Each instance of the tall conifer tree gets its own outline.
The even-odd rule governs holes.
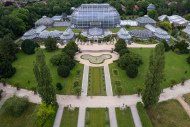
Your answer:
[[[164,74],[163,74],[165,66],[165,58],[164,51],[165,53],[164,45],[163,43],[159,43],[153,51],[152,49],[149,59],[149,66],[148,70],[146,74],[144,85],[145,85],[145,88],[142,93],[142,100],[145,106],[145,108],[150,108],[154,106],[159,100],[160,95],[162,91],[162,89],[161,84],[164,77]]]
[[[42,49],[38,48],[36,50],[36,62],[34,62],[34,67],[33,69],[35,76],[37,84],[37,89],[40,96],[42,100],[42,102],[44,101],[48,104],[54,104],[52,103],[56,102],[56,94],[55,89],[52,83],[52,79],[49,68],[47,66],[45,60],[45,55],[43,53]]]

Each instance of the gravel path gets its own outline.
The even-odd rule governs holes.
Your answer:
[[[190,108],[186,102],[180,97],[175,98],[180,102],[183,107],[189,116],[190,116]]]
[[[109,107],[109,115],[110,123],[110,127],[117,127],[117,122],[115,110],[115,107]]]
[[[84,127],[85,123],[85,113],[86,107],[80,107],[79,110],[78,120],[77,127]]]
[[[105,81],[106,83],[106,88],[107,96],[113,96],[112,88],[110,76],[109,69],[108,65],[104,65]]]
[[[57,112],[56,116],[53,127],[59,127],[61,123],[62,116],[64,108],[65,107],[59,107]]]
[[[83,92],[82,91],[81,96],[87,96],[88,80],[88,79],[89,66],[88,65],[84,65],[83,78],[82,84],[82,88]]]
[[[139,116],[138,113],[136,106],[131,106],[131,108],[130,106],[131,110],[134,122],[135,126],[136,127],[142,127],[141,121]]]

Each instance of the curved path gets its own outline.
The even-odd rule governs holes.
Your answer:
[[[76,107],[118,107],[122,104],[124,103],[130,106],[136,105],[137,102],[141,101],[141,98],[136,95],[138,94],[133,94],[135,95],[125,95],[118,98],[118,96],[82,96],[78,98],[76,96],[70,95],[57,95],[57,100],[59,105],[62,106],[66,106],[70,104],[74,105]],[[175,85],[173,90],[172,90],[169,88],[164,89],[162,95],[161,93],[159,102],[171,99],[177,98],[177,97],[190,92],[190,80],[188,80],[185,82],[185,86],[181,86],[179,83],[176,87]],[[17,93],[17,95],[21,96],[25,96],[25,95],[29,96],[29,101],[35,103],[41,102],[41,97],[40,99],[39,95],[34,95],[32,91],[27,91],[29,90],[22,89],[19,91],[16,90],[16,88],[9,85],[8,85],[5,87],[4,88],[1,82],[0,85],[0,89],[3,89],[3,91],[6,91],[7,95]]]

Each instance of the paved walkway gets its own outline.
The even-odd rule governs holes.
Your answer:
[[[132,114],[135,126],[136,127],[142,127],[141,121],[139,116],[138,113],[136,106],[137,105],[129,107],[131,108],[131,110]],[[126,124],[127,124],[127,123],[126,122]]]
[[[175,41],[179,41],[177,39],[170,35],[170,39],[171,38]]]
[[[190,108],[188,104],[181,98],[183,97],[177,97],[176,99],[180,102],[183,107],[189,116],[190,116]]]
[[[85,123],[85,113],[86,107],[80,107],[79,110],[78,120],[77,127],[84,127]]]
[[[65,107],[59,107],[57,112],[56,116],[53,127],[60,127],[60,125],[61,121],[64,108]]]
[[[14,43],[16,43],[23,37],[21,37],[16,40],[14,40]]]
[[[117,127],[117,122],[115,110],[115,107],[109,107],[109,115],[110,123],[110,127]],[[127,124],[127,123],[126,122],[126,124]]]
[[[104,69],[105,77],[106,88],[107,96],[113,96],[112,88],[110,76],[109,69],[108,65],[104,65]]]
[[[88,79],[89,67],[88,65],[84,65],[83,78],[82,84],[82,88],[83,92],[82,91],[81,96],[87,96],[88,83]]]

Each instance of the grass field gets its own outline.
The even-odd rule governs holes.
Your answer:
[[[145,28],[139,27],[129,27],[131,28],[125,30],[130,31],[137,29],[138,30],[145,30]],[[117,33],[120,29],[121,28],[118,28],[114,29],[108,29],[113,32],[111,33]]]
[[[170,39],[170,43],[168,44],[175,44],[175,42],[171,37]]]
[[[22,116],[17,117],[13,117],[9,115],[5,115],[1,114],[1,109],[0,112],[0,126],[3,127],[38,127],[37,123],[35,122],[37,122],[37,118],[35,113],[34,112],[36,105],[37,104],[31,103],[30,102],[28,109],[25,110],[21,115]]]
[[[103,67],[89,67],[89,73],[91,68],[91,74],[89,74],[90,78],[89,76],[90,86],[90,90],[88,90],[87,95],[88,96],[104,96],[108,95],[106,93],[106,88],[104,91],[103,81],[103,77],[102,70],[105,68]]]
[[[79,112],[79,108],[75,108],[75,110],[74,111],[70,111],[69,112],[68,107],[64,107],[64,109],[61,121],[60,127],[77,127],[78,117]]]
[[[35,54],[30,55],[26,54],[21,50],[16,55],[18,59],[13,62],[12,65],[12,66],[16,68],[16,73],[9,79],[7,81],[8,84],[12,85],[16,83],[19,83],[21,88],[29,89],[34,86],[36,86],[36,80],[33,71],[33,62],[35,59]],[[58,82],[59,82],[62,84],[63,88],[63,90],[55,92],[58,94],[65,94],[70,95],[72,90],[73,83],[76,78],[75,75],[76,70],[81,69],[79,70],[83,71],[84,65],[79,63],[76,63],[76,65],[70,72],[70,76],[66,78],[64,78],[60,77],[57,73],[57,70],[58,66],[55,66],[51,65],[50,61],[50,58],[57,54],[61,53],[61,49],[51,52],[47,52],[45,49],[43,50],[46,57],[46,63],[48,67],[50,70],[51,76],[53,80],[53,84],[55,87]],[[82,84],[82,75],[77,79],[81,82],[79,83]],[[27,82],[29,81],[30,83]]]
[[[48,31],[52,31],[56,30],[60,31],[64,31],[68,28],[66,27],[56,27],[58,28],[55,27],[53,28],[49,28],[45,29]],[[82,32],[82,29],[72,29],[73,32],[76,33]]]
[[[126,111],[125,109],[125,113],[124,110],[120,110],[120,108],[115,108],[117,120],[118,127],[135,127],[132,115],[130,107],[128,107]]]
[[[90,127],[109,127],[109,123],[108,125],[107,123],[108,126],[106,126],[106,114],[105,113],[106,109],[104,108],[90,108],[89,113],[89,124],[85,124],[88,125]],[[87,120],[87,112],[86,110],[85,121]],[[109,111],[107,115],[108,115],[108,121],[109,119]]]
[[[189,104],[190,102],[190,93],[185,94],[183,95],[184,97],[188,102]]]
[[[190,118],[180,103],[176,100],[172,99],[172,100],[165,101],[157,104],[156,106],[151,109],[148,109],[147,112],[152,123],[154,127],[189,127],[190,125]]]
[[[145,77],[145,74],[148,68],[149,59],[150,51],[153,49],[151,48],[142,48],[142,50],[139,48],[129,48],[130,51],[141,55],[143,60],[143,65],[139,66],[138,69],[138,73],[137,77],[133,79],[128,77],[126,74],[126,71],[118,67],[116,62],[109,64],[109,69],[112,86],[113,94],[117,96],[114,85],[115,81],[116,80],[120,80],[123,88],[123,93],[122,91],[121,95],[134,94],[138,93],[137,92],[134,88],[135,84],[143,86],[144,81]],[[181,82],[181,77],[186,77],[184,78],[189,79],[190,77],[189,72],[190,74],[190,66],[186,61],[186,57],[187,59],[188,55],[179,55],[170,50],[170,51],[165,53],[165,70],[164,68],[165,80],[162,84],[163,88],[166,88],[170,86],[169,80],[172,79],[176,79],[178,84],[179,83]],[[119,77],[114,77],[112,73],[112,69],[118,69],[119,73]],[[187,70],[187,73],[184,72]]]

